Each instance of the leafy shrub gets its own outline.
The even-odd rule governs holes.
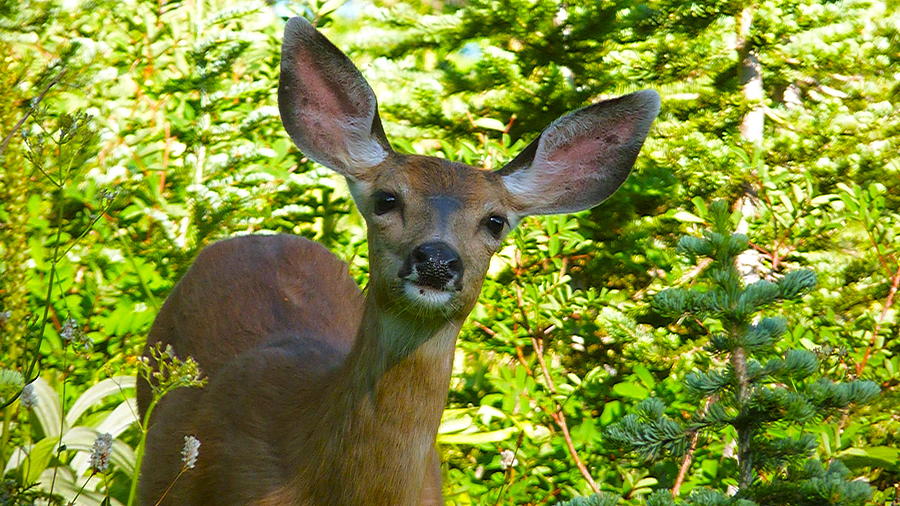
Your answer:
[[[488,168],[498,168],[552,118],[595,99],[640,87],[656,87],[664,97],[663,110],[631,178],[615,197],[588,213],[525,220],[493,263],[480,303],[460,338],[442,440],[448,503],[549,502],[605,491],[632,501],[663,501],[679,474],[675,462],[647,465],[624,459],[604,444],[603,432],[650,394],[664,401],[672,415],[697,407],[684,389],[684,376],[711,360],[687,331],[650,309],[648,294],[692,282],[695,268],[672,252],[678,237],[705,219],[690,206],[713,197],[759,197],[744,219],[758,272],[776,275],[799,264],[816,270],[819,286],[800,303],[782,302],[789,321],[783,347],[818,351],[819,368],[836,378],[872,380],[882,387],[882,396],[838,420],[807,425],[819,442],[814,454],[823,461],[839,460],[872,484],[874,502],[887,502],[897,481],[899,343],[894,303],[900,282],[897,143],[894,75],[888,67],[896,48],[897,8],[879,1],[756,3],[748,33],[764,69],[765,130],[761,146],[747,146],[737,130],[744,113],[759,105],[743,99],[732,40],[744,5],[653,0],[644,4],[538,0],[351,4],[341,9],[333,2],[289,3],[157,0],[110,1],[0,0],[0,337],[0,370],[13,371],[0,415],[0,461],[7,462],[29,437],[18,395],[38,375],[52,386],[63,409],[107,377],[136,374],[138,354],[157,308],[200,248],[219,238],[241,233],[290,232],[316,239],[350,262],[353,275],[362,280],[366,266],[365,232],[343,183],[305,159],[282,133],[274,98],[281,15],[293,9],[320,22],[359,63],[378,93],[386,127],[399,150],[440,155]],[[705,487],[725,491],[736,471],[723,441],[709,441],[684,480],[685,495]],[[116,470],[105,477],[112,498],[124,502],[133,477]],[[70,318],[93,348],[74,353],[61,336]],[[41,494],[16,471],[0,499]],[[57,146],[58,133],[78,120],[81,141]],[[81,450],[53,454],[50,466],[62,472]],[[133,448],[139,445],[139,429],[116,438]],[[88,493],[105,489],[92,481]]]

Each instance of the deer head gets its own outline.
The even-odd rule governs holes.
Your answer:
[[[352,62],[305,19],[295,17],[288,22],[284,38],[279,91],[279,106],[284,126],[298,148],[310,158],[345,176],[355,201],[368,226],[371,270],[370,293],[386,311],[428,319],[463,319],[477,299],[490,259],[512,228],[526,215],[573,212],[593,207],[612,195],[627,177],[661,104],[657,92],[646,90],[591,105],[558,118],[504,168],[491,172],[440,158],[396,153],[385,136],[373,91]]]

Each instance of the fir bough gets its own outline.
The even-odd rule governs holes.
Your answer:
[[[608,492],[601,492],[590,496],[576,497],[568,501],[563,502],[559,502],[554,506],[614,506],[619,503],[620,498],[616,495]]]
[[[684,378],[684,387],[705,407],[685,423],[665,416],[666,405],[655,397],[644,400],[636,410],[606,430],[607,441],[647,459],[684,456],[695,433],[718,433],[726,429],[736,435],[738,493],[731,497],[714,490],[694,490],[687,500],[691,504],[863,504],[872,494],[867,483],[849,480],[849,470],[838,461],[826,467],[812,457],[817,445],[816,438],[803,430],[803,424],[823,419],[853,404],[864,404],[878,396],[879,388],[871,381],[834,382],[818,376],[819,360],[813,352],[801,349],[779,350],[776,346],[788,327],[785,319],[775,316],[760,317],[759,312],[780,300],[798,299],[816,285],[815,274],[807,270],[789,272],[775,282],[762,280],[746,285],[736,267],[735,258],[748,247],[747,236],[735,233],[727,203],[719,200],[710,207],[711,228],[700,237],[683,237],[678,244],[679,252],[692,258],[707,257],[712,260],[696,287],[689,289],[674,288],[662,291],[653,300],[654,309],[661,315],[674,318],[694,317],[710,330],[707,351],[720,358],[718,367],[693,371]],[[660,504],[675,504],[675,499],[661,494],[653,498]]]

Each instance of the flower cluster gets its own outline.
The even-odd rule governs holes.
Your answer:
[[[63,341],[67,344],[81,345],[84,351],[90,351],[93,345],[92,341],[84,333],[78,324],[76,320],[70,317],[66,319],[59,334]]]
[[[500,452],[500,464],[501,468],[505,470],[512,467],[518,465],[518,461],[515,452],[507,449]]]
[[[25,409],[33,409],[37,405],[38,401],[37,395],[34,390],[34,383],[29,383],[23,387],[19,400],[21,406]]]
[[[201,387],[206,384],[206,380],[201,373],[195,360],[191,357],[181,360],[176,354],[174,349],[168,344],[163,347],[161,343],[157,342],[150,346],[146,355],[139,358],[138,368],[138,374],[150,384],[154,397],[161,397],[172,390],[183,387]]]
[[[199,453],[200,441],[192,435],[188,435],[184,437],[184,445],[181,454],[183,463],[185,468],[190,469],[194,469]]]
[[[108,468],[113,439],[112,435],[108,433],[103,433],[98,436],[93,445],[90,460],[91,468],[96,472],[105,472]]]

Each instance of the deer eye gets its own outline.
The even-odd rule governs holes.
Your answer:
[[[374,194],[374,213],[377,215],[382,215],[398,208],[400,203],[399,198],[394,194],[384,191],[379,191]]]
[[[505,227],[508,223],[505,217],[498,215],[491,215],[485,220],[484,225],[494,238],[499,239]]]

